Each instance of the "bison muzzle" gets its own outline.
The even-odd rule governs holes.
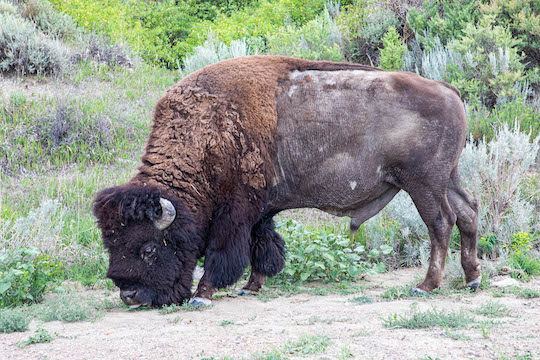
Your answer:
[[[94,211],[111,259],[107,276],[120,288],[122,301],[133,307],[181,303],[191,298],[192,274],[198,260],[204,256],[204,273],[194,297],[209,300],[215,290],[236,283],[248,265],[253,270],[244,291],[258,291],[267,277],[279,273],[284,265],[285,242],[274,228],[273,216],[284,209],[312,207],[337,215],[351,217],[351,232],[380,211],[402,189],[410,195],[428,229],[431,242],[431,258],[426,278],[412,291],[426,293],[441,285],[451,232],[456,222],[461,236],[461,261],[469,286],[476,289],[481,281],[476,246],[478,216],[477,203],[460,186],[458,160],[465,143],[467,126],[464,108],[457,89],[446,83],[425,79],[413,73],[386,71],[358,64],[316,62],[277,56],[253,56],[227,60],[195,72],[167,91],[157,104],[150,134],[138,173],[127,184],[103,190],[95,198]]]

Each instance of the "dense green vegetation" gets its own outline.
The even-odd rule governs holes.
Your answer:
[[[357,0],[336,2],[320,0],[179,0],[150,1],[136,0],[0,0],[0,265],[0,308],[39,302],[48,288],[63,280],[77,280],[87,286],[104,283],[108,259],[90,211],[92,197],[100,189],[127,181],[134,173],[149,131],[153,107],[165,90],[187,74],[222,59],[253,54],[283,54],[316,60],[353,61],[393,70],[409,70],[431,79],[450,82],[460,90],[468,112],[470,140],[460,161],[465,185],[480,201],[479,255],[509,267],[512,276],[523,281],[539,275],[540,187],[538,151],[540,127],[540,4],[539,0],[425,1],[416,7],[393,1]],[[281,215],[279,229],[288,244],[287,266],[273,284],[319,280],[334,282],[351,281],[358,276],[401,266],[426,265],[429,254],[428,234],[408,195],[400,194],[382,213],[362,226],[356,238],[350,240],[346,220],[321,220],[316,216],[295,217],[301,224]],[[457,229],[452,237],[447,276],[457,284],[464,279],[459,264],[459,236]],[[17,317],[6,310],[0,314],[3,332],[27,329],[27,317]],[[409,289],[396,288],[387,297],[400,299]],[[88,311],[75,309],[61,319],[77,318]]]

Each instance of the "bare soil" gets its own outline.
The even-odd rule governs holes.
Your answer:
[[[68,323],[54,322],[44,324],[48,331],[58,333],[51,343],[31,345],[21,349],[15,343],[29,337],[39,324],[34,320],[29,331],[22,333],[0,334],[0,359],[222,359],[227,356],[234,359],[253,359],[257,353],[261,355],[281,350],[288,341],[296,341],[304,335],[328,336],[330,344],[324,352],[307,355],[285,353],[286,358],[336,359],[340,358],[369,359],[498,359],[506,357],[512,360],[529,353],[534,360],[540,358],[540,299],[521,299],[512,294],[494,298],[491,291],[480,291],[475,294],[453,293],[443,296],[388,301],[380,297],[386,288],[409,283],[424,272],[420,269],[404,269],[369,278],[364,281],[366,288],[362,294],[340,295],[334,294],[322,296],[307,294],[277,297],[264,301],[255,296],[225,297],[214,301],[213,307],[200,311],[180,311],[163,316],[158,310],[134,311],[119,308],[107,313],[95,322]],[[463,310],[472,311],[492,299],[514,309],[514,316],[494,318],[500,324],[488,328],[485,333],[478,327],[450,331],[437,327],[415,330],[386,328],[383,320],[391,314],[406,314],[415,301],[422,312],[433,307],[452,311]],[[376,302],[365,304],[356,304],[348,300],[361,295],[372,297]],[[540,289],[540,278],[522,286]],[[488,318],[472,314],[479,320]]]

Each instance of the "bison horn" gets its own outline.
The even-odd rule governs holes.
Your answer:
[[[162,209],[162,216],[154,221],[155,226],[160,230],[164,230],[166,228],[171,225],[174,220],[176,215],[176,211],[173,205],[169,200],[160,197],[160,202]]]

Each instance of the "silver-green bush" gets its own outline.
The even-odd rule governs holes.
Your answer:
[[[297,57],[312,60],[321,60],[342,61],[344,57],[341,50],[342,44],[342,36],[339,28],[326,7],[322,14],[315,19],[309,22],[300,28],[289,26],[277,33],[268,37],[268,53],[276,55],[284,55]]]
[[[40,1],[38,12],[33,20],[41,31],[60,39],[69,39],[75,37],[78,31],[74,20],[69,16],[60,12],[55,11],[48,1]]]
[[[526,198],[521,197],[521,186],[535,163],[540,146],[540,136],[529,143],[530,135],[520,131],[518,125],[511,129],[505,124],[498,129],[495,139],[488,143],[480,142],[476,145],[471,141],[465,148],[460,159],[460,166],[463,182],[466,188],[473,192],[475,197],[479,200],[479,210],[480,214],[479,231],[481,235],[494,234],[498,240],[496,247],[497,253],[501,253],[501,247],[511,242],[513,233],[521,231],[528,231],[533,227],[538,227],[535,222],[534,207]]]
[[[25,313],[18,309],[15,310],[11,309],[0,309],[0,333],[6,333],[19,332],[26,331],[30,322],[33,319]]]
[[[35,24],[18,16],[8,13],[2,13],[0,16],[0,70],[7,71],[15,70],[24,73],[37,73],[41,74],[58,73],[66,69],[69,63],[68,49],[59,41],[51,39],[47,37],[36,28]]]
[[[182,63],[185,65],[179,71],[182,77],[184,77],[204,67],[226,59],[256,54],[258,52],[250,48],[247,44],[245,39],[237,40],[233,40],[229,46],[220,41],[210,32],[203,46],[197,46],[194,50],[193,54],[183,58]]]

